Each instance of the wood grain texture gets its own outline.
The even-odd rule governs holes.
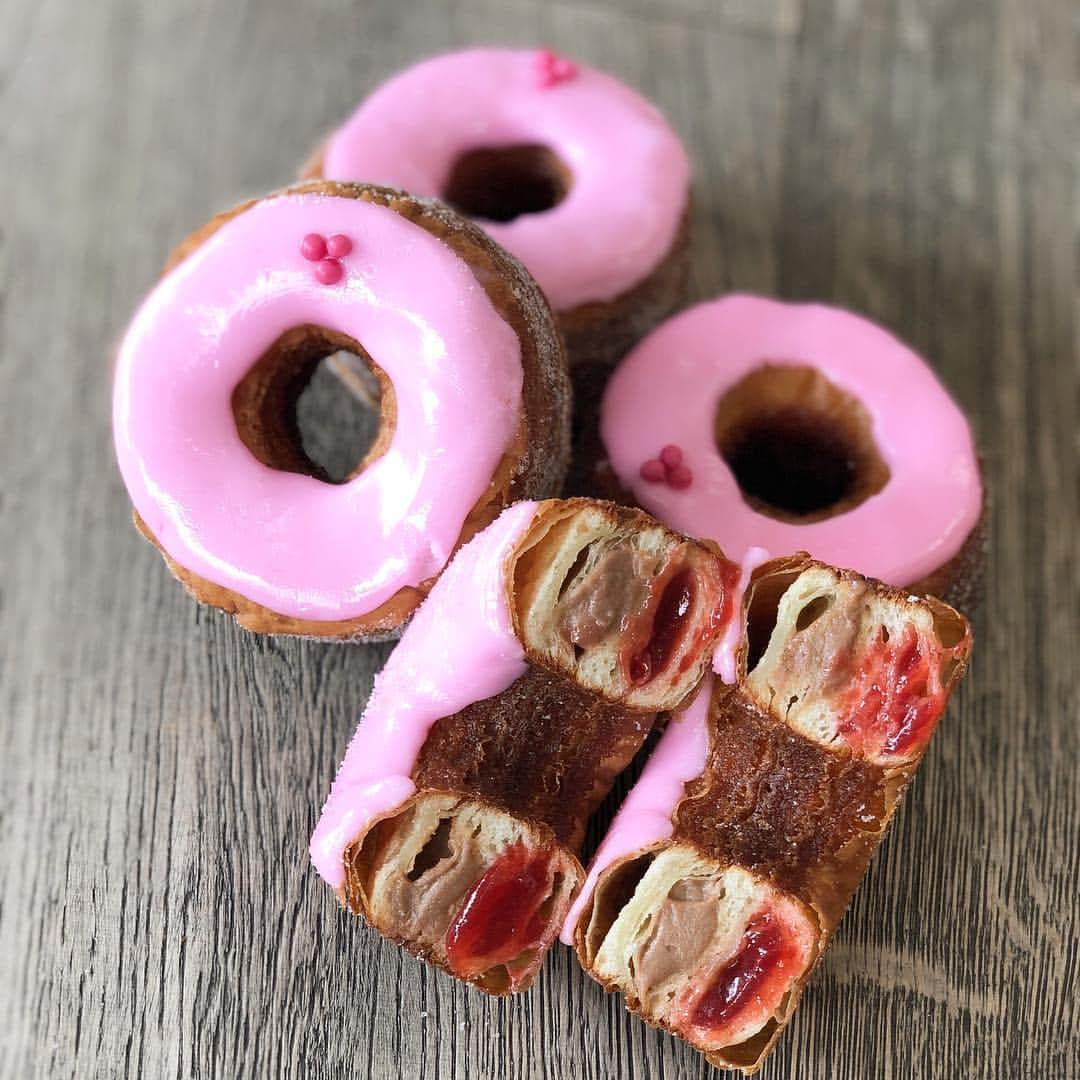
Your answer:
[[[766,1077],[1056,1077],[1080,1075],[1078,980],[1080,581],[1077,443],[1080,334],[1080,18],[1073,0],[520,0],[211,3],[7,0],[0,35],[0,463],[0,570],[0,1077],[54,1077],[693,1078],[712,1072],[691,1050],[640,1024],[580,974],[567,949],[555,950],[536,989],[519,1002],[489,1001],[420,966],[341,913],[306,862],[307,835],[386,649],[261,640],[191,603],[133,528],[109,444],[109,351],[172,245],[222,207],[287,182],[315,143],[378,80],[417,55],[470,41],[547,42],[619,73],[661,103],[688,143],[696,164],[695,293],[739,288],[846,303],[885,323],[930,357],[974,419],[990,482],[992,547],[972,673]]]

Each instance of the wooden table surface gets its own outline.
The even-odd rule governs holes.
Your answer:
[[[306,842],[337,762],[387,650],[256,638],[190,601],[133,528],[109,441],[109,352],[172,245],[219,209],[287,182],[314,144],[371,87],[411,58],[470,41],[549,43],[618,73],[661,104],[688,144],[696,166],[695,295],[738,288],[842,303],[883,322],[928,356],[973,418],[990,486],[991,547],[973,671],[926,757],[919,779],[765,1077],[1066,1077],[1080,1070],[1077,993],[1080,836],[1078,757],[1078,261],[1080,257],[1080,14],[1073,0],[501,0],[191,4],[170,0],[6,0],[0,32],[0,384],[2,453],[0,735],[0,1077],[702,1078],[712,1071],[687,1047],[638,1023],[557,948],[534,991],[513,1002],[488,1000],[421,966],[343,915],[307,863]]]

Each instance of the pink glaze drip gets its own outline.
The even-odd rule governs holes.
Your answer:
[[[570,909],[560,935],[562,942],[572,946],[574,932],[583,907],[591,895],[602,872],[616,861],[670,837],[673,831],[672,812],[682,797],[685,783],[700,775],[705,766],[708,744],[707,720],[713,685],[712,676],[707,676],[693,702],[684,712],[674,715],[637,781],[621,806],[605,837],[592,860],[583,886]]]
[[[537,505],[532,502],[521,502],[505,510],[495,522],[459,550],[417,612],[377,679],[367,708],[351,742],[311,840],[311,856],[318,873],[335,889],[344,883],[343,856],[346,848],[377,818],[405,802],[416,790],[410,777],[417,757],[433,723],[473,703],[500,693],[524,673],[527,665],[522,647],[512,629],[504,572],[506,559],[531,522]]]
[[[884,329],[854,314],[822,305],[794,305],[748,295],[735,295],[695,306],[661,325],[625,358],[608,385],[601,409],[601,434],[616,474],[642,506],[678,530],[717,541],[730,557],[740,561],[751,547],[760,545],[773,552],[788,553],[803,550],[820,559],[902,587],[917,581],[955,556],[982,513],[982,489],[972,437],[965,417],[924,362]],[[735,478],[714,443],[714,419],[718,401],[733,384],[766,362],[811,365],[864,404],[872,417],[875,440],[892,474],[884,489],[847,513],[811,525],[782,522],[756,512],[744,501]],[[694,498],[641,479],[640,465],[665,441],[678,442],[694,475]]]
[[[440,240],[386,208],[347,198],[305,193],[267,199],[230,220],[159,283],[135,316],[120,349],[114,388],[114,434],[121,471],[136,509],[169,555],[188,569],[282,614],[316,620],[348,619],[371,612],[404,586],[418,584],[438,573],[451,555],[466,517],[485,490],[518,424],[523,379],[518,338],[495,309],[465,262]],[[260,355],[286,330],[308,323],[343,332],[361,343],[394,384],[397,408],[395,433],[386,453],[354,479],[340,486],[266,467],[240,441],[231,409],[232,390]],[[340,279],[327,287],[312,273],[313,236],[351,236],[354,250],[344,264],[331,260]]]
[[[503,223],[483,221],[486,232],[524,263],[556,310],[566,311],[588,302],[613,300],[647,277],[670,250],[687,203],[690,166],[682,144],[656,108],[616,79],[581,64],[554,85],[536,76],[544,54],[528,50],[476,49],[434,57],[403,71],[377,89],[326,143],[322,173],[329,179],[358,179],[395,185],[421,195],[440,196],[457,158],[470,150],[532,144],[548,146],[572,173],[571,189],[557,206]]]
[[[753,571],[771,557],[765,549],[758,547],[751,547],[741,561],[739,579],[732,600],[732,609],[736,614],[728,623],[717,645],[713,659],[713,671],[725,684],[732,685],[737,681],[738,674],[737,663],[737,650],[742,641],[745,622],[742,611],[742,602],[745,591]]]

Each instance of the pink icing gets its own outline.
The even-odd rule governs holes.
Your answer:
[[[782,554],[803,550],[825,561],[901,586],[916,582],[954,557],[980,517],[982,501],[981,481],[970,430],[964,416],[923,360],[883,329],[854,314],[821,305],[795,305],[747,295],[735,295],[695,306],[661,325],[625,358],[608,385],[601,408],[601,434],[617,477],[642,506],[679,531],[716,540],[731,558],[741,561],[754,545]],[[892,475],[884,489],[847,513],[811,525],[782,522],[756,512],[744,500],[735,479],[715,445],[713,424],[718,401],[733,384],[765,362],[811,365],[862,402],[872,416],[874,437]],[[657,444],[677,441],[694,476],[693,497],[640,477],[641,463],[654,455]]]
[[[740,566],[739,579],[732,597],[732,610],[737,613],[728,623],[717,645],[713,659],[713,671],[725,684],[732,685],[737,681],[737,652],[742,640],[745,622],[742,611],[742,602],[745,591],[754,570],[771,557],[765,549],[758,547],[752,547],[745,553]]]
[[[684,712],[674,715],[637,781],[623,803],[590,864],[586,879],[569,912],[560,935],[562,942],[572,946],[574,931],[583,908],[592,893],[601,873],[616,861],[670,837],[673,832],[672,812],[682,796],[685,783],[700,775],[705,766],[708,747],[708,714],[712,693],[713,677],[707,676],[693,702]]]
[[[345,755],[311,841],[311,856],[318,873],[335,889],[344,883],[343,856],[346,848],[379,816],[402,804],[416,790],[410,774],[433,723],[474,703],[502,692],[525,672],[527,665],[522,647],[512,629],[504,576],[506,558],[531,523],[537,505],[532,502],[521,502],[504,511],[497,520],[458,551],[418,611],[375,682],[365,713]]]
[[[497,312],[465,262],[440,240],[386,208],[353,199],[316,194],[295,194],[266,199],[227,222],[158,284],[136,315],[120,348],[114,387],[114,432],[119,465],[134,505],[166,552],[188,569],[282,614],[316,620],[348,619],[371,612],[404,586],[418,584],[443,569],[467,516],[485,490],[518,424],[523,379],[518,338]],[[340,486],[266,467],[240,441],[231,410],[231,392],[256,359],[287,329],[309,323],[345,333],[362,344],[395,385],[397,424],[387,452],[355,478]],[[355,250],[344,263],[332,262],[341,279],[330,287],[317,282],[307,252],[309,234],[351,236]]]
[[[378,88],[326,143],[322,174],[331,179],[357,179],[391,184],[421,195],[440,196],[456,160],[468,150],[530,144],[547,145],[573,174],[569,192],[556,207],[503,223],[483,221],[486,232],[523,262],[557,310],[567,311],[587,302],[612,300],[640,282],[662,261],[674,241],[688,198],[689,162],[680,141],[655,107],[614,78],[583,65],[571,66],[551,81],[536,74],[553,69],[536,50],[476,49],[430,58],[400,73]]]

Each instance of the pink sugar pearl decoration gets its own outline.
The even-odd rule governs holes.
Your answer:
[[[340,261],[352,251],[352,243],[349,237],[343,234],[333,234],[328,239],[317,233],[310,233],[304,236],[300,246],[301,255],[307,260],[315,263],[314,275],[321,284],[332,285],[341,281],[344,275],[344,267]]]
[[[536,56],[536,74],[537,84],[542,88],[549,88],[559,83],[573,78],[577,73],[577,67],[573,62],[566,58],[559,56],[549,49],[539,50]]]
[[[322,235],[315,233],[309,233],[303,239],[301,245],[301,253],[306,260],[313,261],[317,261],[325,257],[327,253],[327,243]]]
[[[662,448],[660,452],[659,459],[666,469],[672,469],[681,466],[683,462],[683,455],[680,447],[673,444],[669,444]]]
[[[670,487],[676,490],[685,490],[689,488],[693,481],[693,475],[690,469],[682,464],[674,467],[667,472],[667,482]]]
[[[318,281],[325,285],[332,285],[340,281],[343,275],[343,268],[338,260],[331,258],[323,258],[315,265],[315,275]]]
[[[685,490],[690,487],[693,481],[692,471],[684,464],[682,449],[674,444],[668,444],[662,448],[657,458],[646,460],[639,469],[640,475],[648,483],[665,483],[674,490]]]
[[[666,479],[666,471],[662,462],[658,459],[652,459],[643,463],[640,470],[640,474],[642,478],[649,482],[664,482]]]
[[[326,242],[326,254],[333,259],[341,259],[350,253],[352,249],[352,243],[348,236],[341,234],[335,234],[330,236]]]

